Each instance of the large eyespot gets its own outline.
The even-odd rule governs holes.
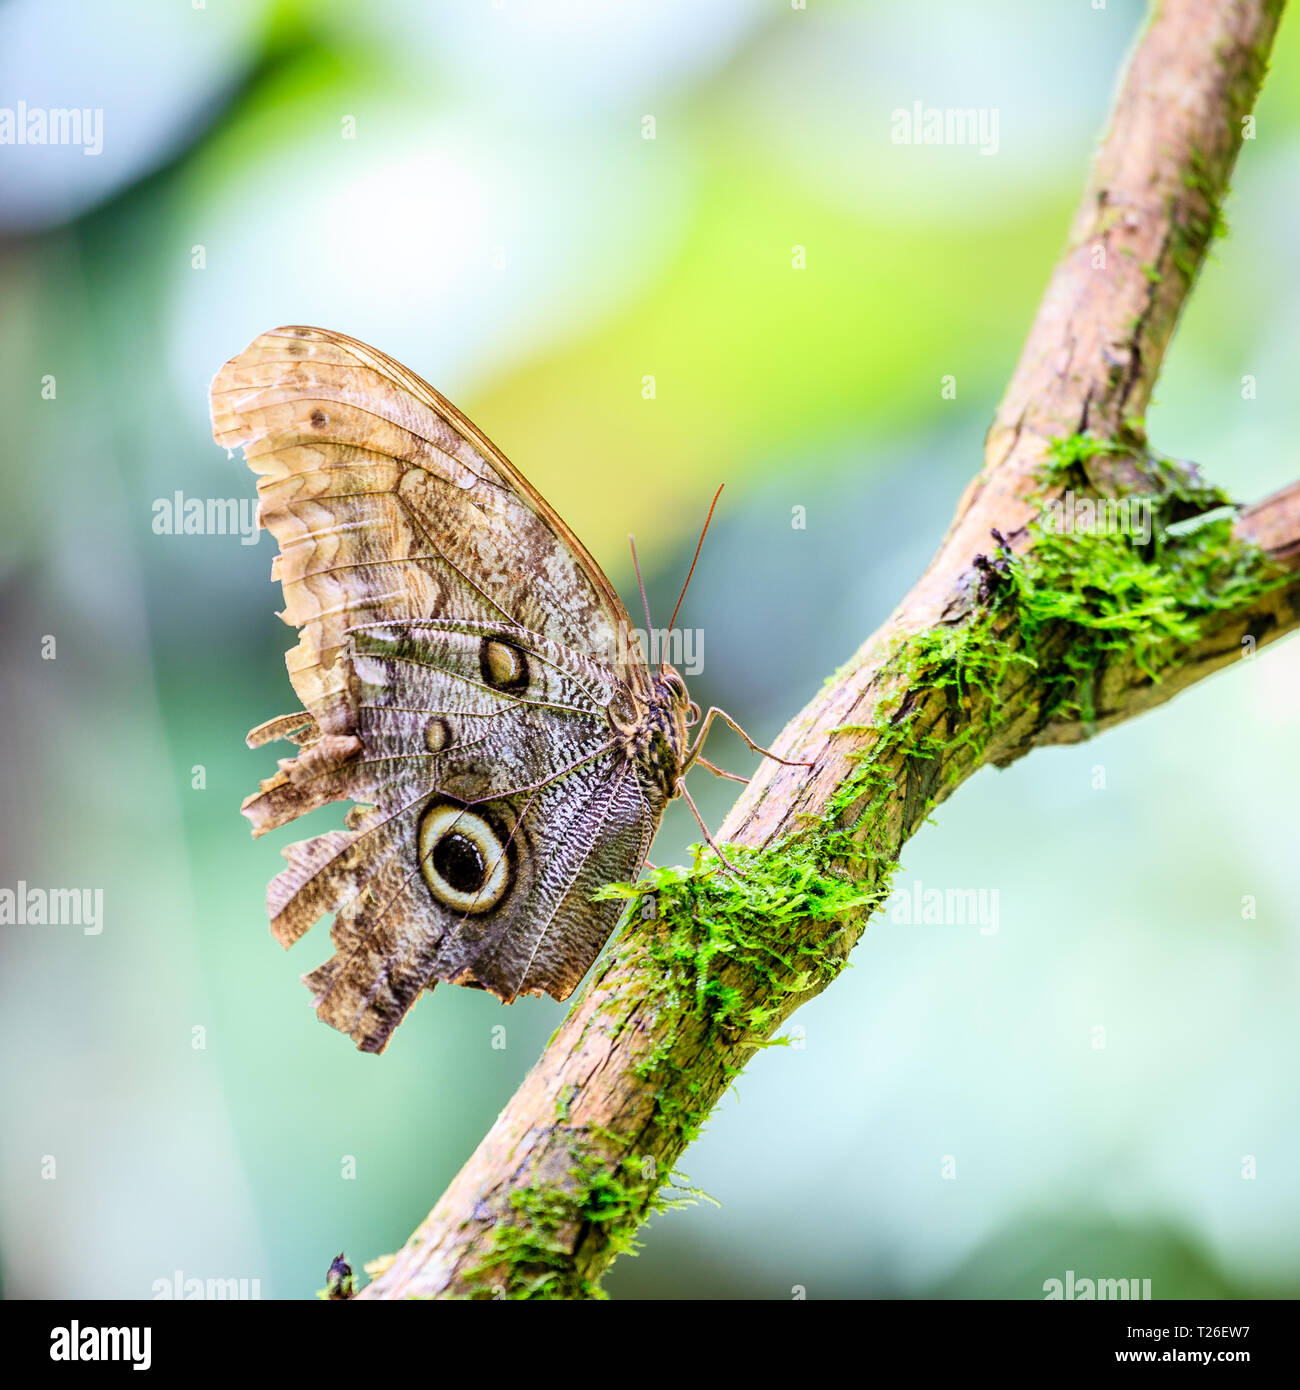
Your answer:
[[[420,869],[436,900],[448,908],[464,913],[477,914],[489,911],[501,901],[509,885],[510,868],[505,846],[496,830],[484,819],[467,808],[441,803],[426,812],[419,831]]]
[[[518,693],[527,688],[529,681],[529,671],[527,657],[521,649],[511,643],[499,638],[485,638],[480,646],[480,669],[484,682],[492,688],[507,693]]]

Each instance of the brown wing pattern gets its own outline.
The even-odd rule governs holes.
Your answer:
[[[214,437],[228,449],[240,445],[259,479],[259,519],[281,546],[273,568],[285,595],[284,620],[302,630],[287,663],[295,689],[324,734],[341,732],[349,725],[339,653],[345,631],[359,623],[434,616],[513,621],[619,670],[628,647],[629,619],[617,595],[576,537],[514,467],[447,400],[393,359],[351,338],[311,327],[283,327],[262,335],[222,368],[211,387]],[[649,687],[644,667],[634,660],[622,674],[640,689]]]
[[[334,958],[308,976],[321,1018],[351,1035],[364,1050],[379,1050],[421,990],[440,981],[483,987],[507,1001],[545,991],[564,999],[578,983],[616,922],[617,903],[590,901],[599,884],[637,873],[662,810],[652,810],[625,749],[613,740],[601,703],[615,687],[593,662],[517,628],[429,622],[364,627],[348,639],[361,754],[312,782],[312,800],[347,796],[364,803],[350,814],[349,828],[287,847],[288,867],[271,883],[268,900],[276,939],[290,946],[324,914],[334,911]],[[505,865],[501,896],[455,902],[437,873],[423,828],[441,817],[453,834],[472,817],[488,847],[483,859]],[[528,662],[528,686],[506,695],[479,680],[482,641],[508,638]],[[300,797],[273,786],[265,808],[267,823],[279,824],[301,813]]]
[[[611,700],[649,689],[649,675],[634,654],[626,612],[605,577],[563,522],[480,433],[433,390],[390,358],[354,340],[318,329],[283,328],[261,336],[219,372],[212,390],[214,435],[227,448],[240,443],[259,478],[260,518],[280,543],[272,574],[284,587],[284,620],[299,627],[299,642],[285,660],[306,713],[271,720],[249,734],[250,746],[283,736],[301,746],[243,807],[259,835],[332,800],[353,799],[347,827],[286,848],[287,868],[269,885],[268,904],[276,937],[289,946],[323,915],[334,911],[334,957],[307,977],[321,1018],[378,1052],[420,991],[440,980],[488,988],[508,1002],[521,993],[570,994],[609,934],[618,906],[590,901],[599,883],[636,874],[663,810],[663,795],[645,786],[605,714]]]

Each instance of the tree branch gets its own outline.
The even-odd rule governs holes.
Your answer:
[[[799,1005],[832,980],[886,892],[902,845],[934,807],[983,764],[1005,765],[1037,745],[1075,741],[1140,713],[1300,625],[1300,483],[1232,517],[1193,467],[1150,452],[1141,420],[1177,318],[1212,235],[1282,7],[1262,0],[1164,0],[1134,54],[1071,234],[987,439],[984,468],[967,490],[935,559],[889,620],[780,736],[778,752],[816,761],[812,771],[765,763],[718,832],[745,861],[742,879],[721,874],[710,856],[688,870],[657,870],[633,896],[631,922],[491,1130],[428,1217],[361,1296],[591,1296],[611,1259],[631,1246],[640,1221],[662,1205],[676,1159],[741,1069]],[[1044,526],[1064,492],[1112,506],[1109,518],[1148,516],[1150,536]]]

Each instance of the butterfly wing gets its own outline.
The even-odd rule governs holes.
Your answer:
[[[346,631],[360,622],[431,616],[505,619],[585,653],[647,693],[650,680],[642,663],[631,659],[630,622],[618,595],[576,536],[504,456],[446,399],[395,360],[347,336],[308,327],[284,327],[262,335],[219,371],[211,392],[214,437],[228,449],[243,444],[248,465],[259,474],[259,518],[281,545],[272,573],[284,585],[285,621],[300,627],[300,642],[287,661],[296,692],[326,734],[348,715],[340,703],[344,668],[337,658]]]
[[[545,990],[562,999],[576,986],[615,923],[617,904],[591,902],[596,886],[637,873],[662,812],[664,794],[641,777],[606,713],[650,689],[623,606],[599,568],[555,513],[491,444],[433,389],[391,359],[352,339],[317,329],[285,328],[263,335],[219,372],[212,389],[214,435],[227,448],[240,443],[259,478],[260,518],[280,543],[272,574],[283,584],[286,621],[299,627],[299,643],[285,659],[305,712],[271,721],[250,733],[250,744],[287,736],[302,748],[244,804],[258,835],[330,801],[352,799],[348,827],[286,848],[289,865],[269,886],[268,904],[276,937],[289,945],[325,913],[335,912],[333,958],[308,977],[321,1018],[378,1052],[420,991],[440,980],[488,988],[504,1000]]]

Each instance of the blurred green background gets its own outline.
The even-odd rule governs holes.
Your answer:
[[[155,499],[253,497],[253,475],[210,441],[206,392],[215,369],[262,329],[317,323],[377,344],[448,394],[527,472],[629,595],[626,531],[636,531],[657,615],[670,607],[713,488],[729,485],[681,621],[704,631],[704,670],[692,687],[768,739],[902,597],[942,536],[1057,254],[1142,9],[1133,1],[1028,3],[626,0],[178,4],[17,2],[0,7],[0,105],[102,108],[104,149],[0,146],[0,320],[3,859],[0,883],[103,888],[105,928],[0,926],[0,1276],[6,1296],[150,1296],[160,1278],[257,1278],[263,1297],[310,1294],[339,1249],[358,1263],[396,1248],[442,1191],[537,1055],[564,1007],[444,988],[419,1003],[380,1060],[316,1022],[297,976],[329,954],[323,925],[286,957],[267,932],[263,893],[297,827],[253,844],[237,808],[277,754],[243,748],[247,728],[291,707],[269,537],[155,535]],[[907,849],[900,884],[997,890],[999,930],[873,923],[847,976],[796,1017],[795,1046],[758,1055],[682,1166],[720,1204],[661,1216],[606,1282],[614,1297],[1039,1296],[1050,1277],[1150,1277],[1156,1297],[1300,1293],[1296,721],[1300,645],[1252,660],[1098,742],[980,774]],[[1296,474],[1295,324],[1300,313],[1300,21],[1288,20],[1227,211],[1231,231],[1199,282],[1148,419],[1153,441],[1251,499]],[[914,104],[997,110],[998,150],[893,145],[890,112]],[[678,804],[652,857],[673,863],[696,835]],[[703,776],[695,792],[716,824],[732,792]],[[711,756],[749,765],[724,734]]]

